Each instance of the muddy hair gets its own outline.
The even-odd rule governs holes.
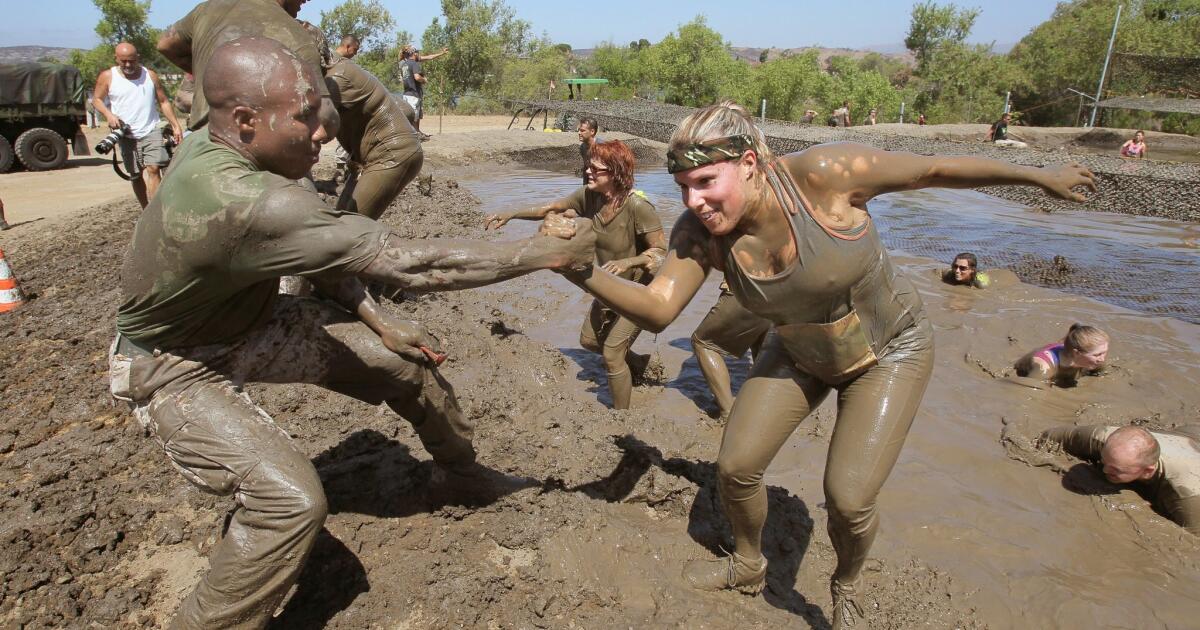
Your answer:
[[[630,194],[633,188],[636,159],[631,149],[618,139],[594,144],[589,153],[589,158],[602,164],[609,169],[617,189],[615,197],[622,200]]]
[[[1114,445],[1119,444],[1123,446],[1127,444],[1135,448],[1139,465],[1149,467],[1158,463],[1161,455],[1161,448],[1157,440],[1150,431],[1142,427],[1133,425],[1127,425],[1118,428],[1110,434],[1106,440],[1105,447],[1110,448]]]
[[[1082,353],[1088,352],[1102,344],[1110,342],[1108,334],[1101,330],[1091,326],[1075,323],[1070,328],[1064,340],[1064,348],[1075,352]]]
[[[961,259],[966,260],[970,266],[972,270],[976,270],[978,266],[977,259],[976,255],[972,253],[968,252],[962,252],[955,256],[952,260],[952,262]]]
[[[673,132],[668,144],[668,151],[685,150],[690,145],[736,135],[747,135],[751,140],[751,147],[758,159],[758,167],[761,172],[774,157],[767,145],[764,134],[753,121],[751,114],[743,107],[730,100],[726,100],[697,110],[686,117]]]

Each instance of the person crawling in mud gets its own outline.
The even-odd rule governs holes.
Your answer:
[[[317,160],[324,131],[319,120],[319,72],[274,39],[240,37],[214,50],[203,86],[209,105],[207,127],[189,136],[180,147],[175,168],[138,221],[121,273],[123,301],[117,313],[117,334],[110,353],[111,389],[162,444],[168,459],[197,488],[237,500],[227,533],[210,554],[211,567],[177,613],[174,628],[264,627],[298,575],[325,520],[328,508],[320,479],[309,458],[241,388],[247,382],[310,383],[374,404],[383,403],[410,422],[438,466],[448,489],[478,487],[488,481],[475,461],[471,422],[462,415],[451,388],[434,368],[444,358],[437,340],[421,326],[383,311],[364,291],[360,277],[416,291],[445,291],[485,285],[539,270],[591,264],[595,239],[588,225],[561,219],[533,238],[505,244],[439,239],[403,240],[369,217],[336,211],[298,181]],[[298,275],[312,280],[328,300],[277,294],[280,276]]]
[[[988,274],[977,270],[977,258],[974,253],[965,252],[957,255],[953,260],[951,268],[942,274],[942,280],[948,284],[966,286],[979,289],[987,288],[992,283]]]
[[[1109,336],[1104,332],[1097,328],[1076,323],[1072,325],[1063,341],[1052,343],[1030,352],[1018,360],[1014,366],[1017,376],[1047,382],[1066,387],[1074,386],[1082,375],[1097,375],[1104,369],[1109,347]]]
[[[732,526],[735,550],[723,559],[689,563],[683,578],[698,589],[760,592],[768,573],[761,537],[768,507],[763,472],[798,425],[831,392],[836,390],[838,409],[827,458],[824,484],[830,537],[838,557],[831,583],[833,628],[847,628],[864,613],[859,604],[862,568],[878,529],[877,497],[899,454],[930,377],[933,363],[933,334],[916,288],[893,268],[865,204],[880,194],[933,187],[970,188],[991,185],[1032,185],[1066,200],[1084,200],[1074,187],[1096,188],[1093,174],[1079,165],[1033,168],[983,158],[930,156],[885,151],[854,143],[822,144],[776,159],[747,111],[730,101],[697,110],[682,121],[670,139],[667,162],[689,211],[675,223],[665,264],[648,286],[629,281],[598,267],[565,275],[637,326],[659,332],[681,314],[713,268],[721,270],[740,305],[775,325],[734,403],[717,456],[719,495]]]
[[[719,411],[719,420],[722,425],[727,422],[734,401],[730,373],[724,357],[739,359],[749,350],[756,360],[770,327],[770,322],[751,313],[738,303],[727,282],[721,282],[718,300],[692,334],[691,343],[700,370],[709,388],[712,392]]]
[[[596,263],[609,273],[640,284],[649,283],[665,257],[666,242],[661,223],[654,206],[641,192],[634,190],[635,156],[627,145],[617,140],[594,144],[589,152],[589,161],[584,173],[588,183],[569,196],[537,208],[487,216],[484,229],[499,229],[512,219],[542,220],[552,213],[571,211],[589,220],[597,236]],[[613,408],[629,409],[634,374],[642,375],[651,357],[629,352],[641,330],[639,326],[594,300],[581,328],[580,343],[583,348],[601,354],[606,367]]]
[[[1084,426],[1050,429],[1041,434],[1038,444],[1059,446],[1067,453],[1087,461],[1100,464],[1105,477],[1113,484],[1130,484],[1151,502],[1152,507],[1194,535],[1200,536],[1200,425],[1191,425],[1168,431],[1151,431],[1138,426]]]
[[[314,24],[300,21],[316,41],[321,56],[326,86],[340,119],[337,135],[338,144],[348,152],[350,175],[337,202],[338,209],[378,219],[389,205],[420,172],[424,159],[420,136],[410,122],[412,111],[407,104],[402,105],[376,77],[351,60],[331,52],[323,34]]]

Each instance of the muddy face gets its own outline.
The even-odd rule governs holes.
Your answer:
[[[1107,357],[1108,347],[1108,343],[1102,343],[1094,348],[1083,351],[1072,352],[1071,361],[1075,366],[1090,370],[1098,369],[1104,365]]]
[[[1107,480],[1115,484],[1125,484],[1147,479],[1152,476],[1155,471],[1154,467],[1148,467],[1139,462],[1135,453],[1120,449],[1107,449],[1103,452],[1102,461],[1103,472]]]
[[[967,284],[973,281],[975,274],[975,270],[966,259],[956,259],[952,265],[952,269],[954,276],[955,282],[961,284]]]
[[[699,218],[709,232],[715,235],[727,234],[735,228],[745,214],[748,181],[745,162],[726,161],[697,167],[674,174],[674,179],[680,188],[683,204]]]

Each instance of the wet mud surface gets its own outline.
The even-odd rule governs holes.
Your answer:
[[[683,560],[713,556],[731,537],[715,496],[714,463],[721,430],[713,422],[685,341],[714,298],[696,300],[682,320],[656,337],[644,334],[634,349],[655,351],[666,367],[661,383],[636,387],[632,411],[611,411],[604,405],[601,361],[578,350],[574,337],[587,300],[556,275],[542,273],[488,289],[416,297],[387,307],[422,322],[444,339],[452,357],[441,367],[476,426],[479,460],[493,470],[491,492],[469,498],[436,482],[432,464],[409,426],[386,411],[308,386],[250,386],[249,392],[312,457],[326,488],[331,515],[292,597],[273,625],[280,628],[827,627],[833,554],[826,533],[820,477],[834,413],[826,405],[802,426],[767,473],[771,508],[763,545],[771,565],[762,597],[691,592],[678,577]],[[1186,627],[1200,617],[1200,545],[1129,492],[1106,487],[1090,469],[1069,461],[1048,468],[1027,438],[1052,424],[1131,421],[1166,427],[1193,422],[1200,410],[1200,334],[1194,325],[1152,317],[1015,281],[987,293],[942,285],[928,259],[897,257],[922,292],[937,334],[935,375],[903,455],[880,499],[883,527],[865,574],[868,628],[955,627]],[[163,626],[202,570],[232,500],[202,495],[177,474],[135,420],[107,395],[106,354],[119,297],[116,274],[138,210],[132,200],[89,209],[51,229],[23,228],[0,242],[31,301],[0,325],[0,572],[0,627]],[[1113,369],[1070,390],[1033,391],[1004,381],[1013,358],[1060,335],[1073,320],[1098,325],[1113,334]],[[412,185],[383,217],[402,237],[483,237],[478,199],[437,172],[426,196]]]
[[[1090,168],[1096,175],[1100,191],[1089,194],[1083,209],[1194,221],[1200,220],[1200,209],[1195,202],[1200,196],[1200,164],[1151,160],[1126,160],[1112,155],[999,147],[986,143],[967,143],[933,138],[871,133],[851,128],[839,129],[768,119],[760,125],[772,150],[780,154],[797,151],[822,142],[847,141],[860,142],[888,150],[908,151],[921,154],[969,155],[1001,159],[1030,166],[1078,162]],[[518,102],[518,106],[550,107],[552,111],[566,111],[576,116],[588,115],[597,119],[603,130],[615,130],[666,143],[675,127],[693,108],[642,101],[582,101]],[[981,190],[998,197],[1049,210],[1072,210],[1080,206],[1052,198],[1034,187],[994,187]]]

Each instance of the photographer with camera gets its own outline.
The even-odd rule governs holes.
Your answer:
[[[183,130],[175,115],[157,74],[141,64],[139,55],[134,45],[124,42],[116,45],[115,54],[117,65],[100,73],[95,86],[92,102],[98,112],[104,116],[113,132],[96,146],[97,152],[108,153],[114,143],[119,144],[123,163],[139,202],[144,209],[155,193],[161,180],[160,170],[171,160],[158,129],[159,117],[156,102],[171,126],[175,144],[181,143]]]

